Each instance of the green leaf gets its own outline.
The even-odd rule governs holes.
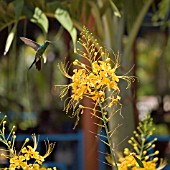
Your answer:
[[[133,154],[133,156],[138,164],[141,168],[144,168],[144,166],[141,160],[135,156]]]
[[[16,31],[16,26],[18,25],[15,24],[8,36],[7,39],[5,47],[4,55],[6,55],[10,48],[14,38]]]
[[[74,47],[74,51],[76,51],[76,46],[77,36],[77,32],[74,26],[73,27],[73,23],[69,14],[66,10],[59,8],[55,11],[55,17],[60,23],[69,33],[72,39]]]
[[[31,18],[31,22],[35,23],[36,24],[41,28],[44,33],[47,33],[48,31],[48,29],[49,25],[48,20],[46,16],[41,10],[42,9],[40,9],[37,7],[36,6],[34,13],[33,18]]]
[[[19,20],[20,15],[21,16],[24,4],[24,0],[15,0],[14,2],[15,10],[16,20]]]
[[[51,2],[47,2],[46,5],[46,10],[51,12],[54,13],[55,13],[56,9],[58,8],[62,8],[65,6],[59,1],[49,1]]]
[[[9,5],[5,4],[7,3],[3,1],[0,1],[0,31],[14,23],[16,19],[15,16],[15,11],[14,4],[10,3]]]
[[[158,5],[158,9],[154,15],[153,14],[152,20],[156,22],[156,21],[160,20],[158,19],[164,20],[168,19],[169,8],[170,4],[170,0],[164,0],[160,1]]]
[[[115,15],[119,17],[121,17],[121,15],[118,9],[115,4],[114,4],[112,0],[109,0],[111,6],[113,10]]]

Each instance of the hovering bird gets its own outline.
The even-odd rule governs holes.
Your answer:
[[[43,43],[45,44],[38,44],[38,43],[33,41],[29,39],[24,37],[20,37],[21,40],[27,45],[31,47],[36,51],[35,58],[33,62],[29,68],[30,70],[34,64],[36,65],[36,69],[40,70],[41,68],[41,61],[42,57],[44,59],[44,63],[46,62],[46,58],[44,57],[43,56],[44,53],[46,49],[51,42],[47,40]]]

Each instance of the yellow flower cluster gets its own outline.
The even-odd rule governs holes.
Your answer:
[[[105,92],[106,90],[115,92],[119,92],[119,88],[117,83],[119,82],[119,77],[115,75],[116,68],[112,68],[110,62],[110,58],[107,58],[106,61],[96,61],[92,62],[92,66],[91,69],[76,60],[72,63],[75,65],[81,65],[82,67],[83,68],[73,70],[74,74],[72,77],[72,85],[71,83],[72,91],[72,99],[76,101],[82,100],[84,96],[92,98],[92,100],[96,102],[100,101],[103,102],[106,100],[105,97]],[[118,95],[114,96],[115,95],[110,95],[110,99],[115,102],[111,102],[109,106],[111,107],[113,103],[116,103],[120,98]],[[104,52],[100,54],[104,56]],[[111,93],[114,94],[116,93]]]
[[[42,168],[40,167],[45,160],[45,159],[51,152],[54,146],[54,144],[49,144],[48,149],[49,152],[47,153],[43,156],[42,157],[38,151],[37,152],[35,147],[33,149],[30,145],[29,145],[22,148],[18,155],[17,154],[9,155],[9,156],[2,154],[1,156],[9,159],[10,161],[10,163],[9,168],[5,168],[5,170],[9,169],[12,170],[19,169],[32,170],[30,169],[39,170],[56,170],[56,168]],[[14,151],[11,152],[14,153]],[[34,147],[35,145],[35,143],[34,144]],[[33,138],[34,140],[35,138]]]
[[[0,142],[1,142],[6,145],[7,149],[8,150],[4,150],[5,152],[0,155],[0,156],[4,158],[9,159],[9,166],[8,168],[4,168],[4,170],[13,170],[17,169],[30,170],[56,170],[56,168],[45,168],[41,167],[47,156],[49,156],[53,149],[55,145],[54,143],[46,143],[46,146],[47,150],[45,155],[41,156],[39,152],[37,151],[36,151],[38,144],[35,133],[32,135],[34,146],[35,147],[32,147],[29,145],[26,144],[29,142],[29,138],[26,138],[24,143],[20,151],[18,153],[15,149],[15,145],[14,147],[16,137],[14,129],[15,127],[14,125],[7,138],[5,132],[5,128],[6,120],[5,122],[6,116],[5,116],[3,120],[0,122],[0,126],[2,126],[0,130]]]
[[[16,154],[14,150],[10,152],[14,153],[8,156],[4,154],[1,154],[1,156],[9,159],[10,161],[10,163],[9,168],[5,168],[6,170],[8,169],[12,170],[19,169],[32,170],[30,169],[39,170],[45,170],[46,168],[42,168],[40,167],[45,160],[45,159],[51,152],[54,146],[54,144],[49,144],[48,147],[47,153],[43,156],[39,155],[41,154],[36,150],[37,143],[36,145],[36,138],[34,134],[33,138],[34,142],[34,148],[33,148],[29,145],[22,148],[18,155]],[[52,170],[52,168],[48,168],[46,169],[48,170]],[[29,141],[27,138],[25,144]],[[53,170],[56,170],[56,168],[53,168]]]
[[[142,161],[142,162],[144,166],[144,168],[139,167],[139,166],[136,161],[134,157],[131,155],[127,156],[123,158],[120,158],[119,160],[120,164],[118,166],[120,170],[129,170],[127,169],[131,168],[131,170],[156,170],[156,163],[153,161],[149,161],[145,162],[147,161]],[[138,155],[137,157],[140,159],[140,158]]]
[[[131,168],[133,170],[154,170],[159,169],[159,170],[163,169],[166,165],[166,161],[157,157],[156,157],[159,153],[159,151],[157,149],[155,152],[151,153],[149,153],[150,150],[155,148],[155,144],[153,143],[158,139],[154,138],[153,140],[149,140],[150,137],[153,133],[154,128],[153,127],[153,120],[148,114],[147,116],[143,121],[139,122],[139,124],[137,128],[137,131],[134,131],[134,135],[136,136],[130,138],[128,142],[131,146],[132,145],[134,153],[133,153],[127,148],[124,149],[124,157],[120,157],[119,160],[119,169],[122,170],[128,170],[128,168]],[[135,155],[143,165],[143,167],[140,167],[139,162],[135,159]],[[159,162],[159,166],[157,167],[156,168],[157,162]]]
[[[36,169],[40,167],[38,166],[41,165],[44,161],[44,157],[40,155],[38,151],[35,151],[32,147],[28,145],[28,146],[23,148],[21,151],[21,155],[15,155],[14,157],[10,158],[10,168],[28,168],[28,169],[32,167],[35,168],[36,166]],[[34,162],[34,164],[29,164],[28,162],[29,160],[33,160]]]
[[[136,136],[129,138],[131,139],[127,142],[131,145],[132,145],[133,149],[132,152],[129,148],[125,148],[123,154],[119,154],[118,165],[118,170],[159,170],[163,169],[166,165],[166,160],[160,159],[157,157],[159,153],[159,152],[157,149],[155,152],[151,153],[149,152],[150,150],[155,148],[155,144],[153,143],[158,139],[154,138],[153,140],[150,140],[150,137],[153,133],[154,128],[153,127],[153,120],[148,114],[145,119],[143,121],[139,122],[139,124],[137,128],[137,131],[134,131],[134,135]],[[106,159],[108,163],[112,166],[115,166],[115,161],[114,163],[113,159],[110,154],[107,154]]]
[[[73,74],[72,76],[69,75],[67,65],[61,64],[60,67],[61,72],[68,78],[72,81],[69,85],[62,85],[65,87],[61,93],[61,98],[67,95],[69,89],[71,89],[72,94],[66,101],[67,103],[65,107],[66,113],[72,108],[73,116],[79,117],[79,113],[83,113],[83,108],[90,109],[93,116],[97,116],[95,114],[97,106],[101,104],[103,109],[114,106],[118,104],[121,106],[119,102],[120,98],[119,94],[120,90],[118,86],[118,82],[122,79],[128,82],[128,88],[133,80],[134,82],[134,77],[130,77],[125,75],[121,76],[116,75],[116,72],[119,66],[119,55],[115,55],[115,60],[113,61],[111,60],[109,52],[99,44],[92,34],[84,27],[82,33],[81,31],[80,37],[78,42],[83,49],[77,49],[77,54],[81,57],[81,61],[76,59],[73,63],[74,67]],[[94,105],[89,107],[89,106],[82,103],[83,98],[88,98],[92,100]]]

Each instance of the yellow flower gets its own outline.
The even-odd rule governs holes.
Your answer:
[[[39,170],[40,168],[39,164],[33,164],[33,166],[32,166],[34,170]]]
[[[144,168],[139,167],[139,165],[137,163],[135,159],[132,155],[128,155],[130,156],[125,156],[124,158],[120,158],[119,161],[120,162],[119,167],[120,170],[129,170],[127,169],[131,167],[132,170],[156,170],[156,163],[152,161],[149,161],[145,162],[147,161],[142,161],[142,162],[144,166]],[[137,157],[140,159],[140,158],[138,155]]]
[[[112,69],[110,64],[105,61],[96,61],[92,62],[92,70],[86,66],[83,67],[85,68],[81,68],[78,70],[76,69],[73,71],[74,73],[72,77],[72,81],[71,85],[72,89],[72,96],[73,102],[79,101],[83,99],[84,95],[90,98],[95,102],[97,103],[106,101],[105,94],[106,90],[111,91],[112,89],[112,93],[110,95],[110,102],[109,106],[112,106],[113,104],[117,104],[120,97],[118,96],[119,90],[119,88],[117,82],[119,82],[119,77],[114,73],[115,69]]]
[[[74,73],[72,77],[72,81],[71,85],[72,89],[72,96],[73,102],[82,100],[84,96],[86,96],[92,99],[95,103],[102,102],[102,103],[108,100],[109,106],[110,107],[115,104],[117,104],[120,99],[118,95],[120,90],[119,89],[118,84],[120,76],[116,76],[115,72],[115,68],[112,69],[110,63],[106,62],[107,58],[106,57],[105,61],[101,61],[99,60],[92,62],[92,67],[91,69],[86,66],[83,67],[85,68],[81,68],[78,70],[76,69],[73,71]],[[105,94],[107,90],[112,92],[109,97],[107,100]]]
[[[119,160],[120,164],[119,165],[119,169],[127,169],[128,170],[128,167],[132,167],[136,165],[136,162],[133,156],[130,155],[123,158],[120,158]]]
[[[156,169],[156,165],[159,160],[159,158],[158,157],[154,157],[156,156],[160,153],[159,152],[157,149],[155,152],[151,153],[149,153],[150,149],[156,148],[154,142],[158,139],[154,138],[154,139],[150,141],[151,140],[147,141],[151,134],[152,135],[154,129],[153,126],[153,120],[148,114],[145,119],[143,121],[139,122],[139,125],[137,126],[137,130],[134,131],[134,137],[131,137],[128,143],[133,146],[133,150],[136,152],[132,154],[128,148],[125,148],[124,151],[125,157],[119,159],[120,165],[125,167],[125,170],[127,167],[126,162],[128,162],[130,156],[132,159],[136,159],[132,157],[135,155],[140,155],[139,159],[140,159],[144,166],[144,168],[139,167],[139,166],[136,161],[136,163],[135,165],[131,165],[132,170],[154,170],[159,169],[159,170],[163,169],[166,165],[166,161],[161,159],[160,158],[160,163],[158,167]]]
[[[80,51],[82,50],[77,49],[77,53],[84,59],[80,61],[76,59],[72,64],[76,67],[73,71],[73,75],[71,77],[68,73],[68,69],[61,64],[60,69],[67,78],[71,79],[71,83],[68,85],[64,85],[64,89],[61,93],[61,98],[67,95],[68,89],[71,88],[72,94],[70,98],[66,99],[67,103],[65,107],[67,113],[71,108],[74,114],[79,120],[79,113],[83,113],[82,108],[87,108],[91,110],[93,115],[95,115],[95,110],[99,103],[103,105],[103,107],[111,107],[118,104],[120,99],[119,95],[120,91],[118,83],[121,79],[128,81],[128,87],[134,79],[133,77],[125,76],[118,76],[116,73],[117,69],[119,66],[119,56],[116,56],[114,61],[111,60],[109,52],[105,49],[99,45],[97,41],[88,30],[84,27],[80,37],[79,41],[78,41],[85,51]],[[92,99],[94,106],[92,107],[84,106],[80,109],[79,106],[84,97]]]
[[[25,157],[21,155],[22,156],[15,156],[10,159],[10,168],[17,168],[26,167],[27,165],[26,161],[25,163],[24,160],[25,162]]]
[[[53,170],[51,169],[56,170],[56,168],[42,168],[40,167],[45,160],[45,158],[49,156],[53,149],[55,145],[55,143],[49,143],[49,140],[46,144],[46,152],[44,156],[41,156],[39,152],[37,151],[36,151],[38,144],[38,142],[35,134],[32,135],[34,145],[32,146],[26,144],[29,142],[29,138],[26,138],[24,143],[21,148],[19,152],[15,150],[15,141],[16,137],[14,129],[15,127],[14,125],[9,135],[6,137],[5,130],[4,132],[0,134],[1,139],[0,142],[1,142],[7,146],[8,150],[3,150],[6,152],[0,153],[2,154],[0,156],[3,158],[9,159],[9,163],[10,163],[9,167],[5,167],[4,170],[10,169],[11,170],[19,169],[28,170]],[[2,129],[1,132],[5,129],[6,120],[5,122],[6,115],[2,121],[1,121],[0,125]],[[6,154],[7,151],[10,154]]]
[[[36,136],[34,135],[33,134],[34,148],[33,148],[29,145],[22,148],[19,156],[16,155],[10,158],[10,167],[11,169],[20,168],[28,170],[32,169],[37,170],[41,169],[40,166],[44,161],[47,156],[49,156],[49,155],[52,151],[54,147],[54,144],[51,143],[51,145],[48,141],[47,151],[45,155],[43,156],[40,155],[38,151],[36,151],[37,145],[38,144],[36,140]],[[31,164],[27,162],[30,160],[34,161],[34,164]]]
[[[34,148],[32,148],[32,147],[28,145],[27,148],[25,146],[22,150],[22,154],[23,153],[26,160],[35,159],[35,160],[38,164],[42,164],[43,160],[44,162],[44,157],[39,154],[39,152],[34,150]]]
[[[137,166],[132,168],[132,170],[156,170],[156,163],[155,163],[151,161],[147,161],[149,162],[142,161],[142,162],[144,166],[144,168],[137,167]]]

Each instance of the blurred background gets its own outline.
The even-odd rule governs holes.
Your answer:
[[[132,85],[130,89],[124,90],[126,84],[120,83],[123,108],[122,112],[124,119],[117,116],[110,126],[114,126],[116,122],[123,122],[123,126],[115,134],[114,141],[122,144],[118,146],[120,150],[126,146],[127,142],[120,143],[125,137],[131,136],[139,120],[142,120],[148,112],[152,115],[156,129],[155,134],[159,136],[160,140],[157,145],[160,151],[160,156],[165,157],[170,161],[170,37],[169,33],[170,29],[170,0],[143,0],[139,1],[135,0],[61,0],[1,0],[0,3],[0,88],[0,116],[8,115],[9,130],[14,123],[19,134],[42,134],[42,140],[50,134],[49,139],[58,141],[54,151],[49,160],[53,166],[56,162],[60,169],[83,170],[102,170],[111,168],[104,164],[104,156],[97,150],[107,149],[88,132],[92,129],[96,132],[90,115],[83,115],[77,128],[73,130],[75,120],[66,115],[64,111],[64,101],[61,101],[59,95],[62,89],[54,86],[57,84],[66,84],[70,82],[62,75],[57,65],[62,62],[73,62],[77,56],[73,53],[76,40],[84,24],[110,52],[113,60],[114,58],[113,51],[120,54],[121,64],[118,74],[126,74],[136,76],[137,80]],[[21,35],[42,44],[46,40],[52,41],[45,53],[48,62],[44,64],[39,72],[34,65],[32,69],[28,70],[34,59],[35,51],[23,43],[19,38]],[[68,71],[72,74],[72,68]],[[95,155],[96,159],[91,160]]]

